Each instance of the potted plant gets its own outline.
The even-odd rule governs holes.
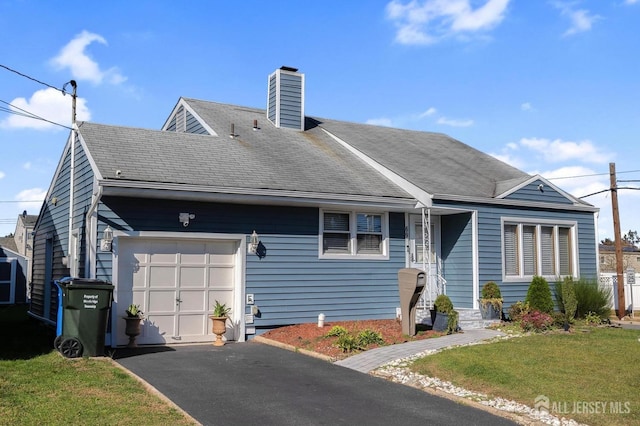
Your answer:
[[[221,346],[225,344],[222,337],[226,331],[226,322],[228,318],[231,308],[227,307],[226,308],[226,304],[221,304],[217,299],[214,306],[212,315],[210,315],[212,322],[212,332],[216,335],[216,339],[213,343],[214,346]]]
[[[501,319],[503,300],[501,296],[501,292],[499,287],[494,281],[490,281],[485,283],[481,291],[480,306],[482,318],[491,320],[496,319]]]
[[[140,309],[139,305],[130,304],[126,311],[125,310],[126,316],[122,318],[126,321],[125,334],[129,337],[129,341],[127,345],[128,348],[133,348],[137,347],[136,341],[136,337],[141,333],[141,322],[144,318],[143,313]]]
[[[458,312],[454,310],[453,304],[448,296],[444,294],[439,294],[434,302],[436,314],[432,329],[436,331],[446,331],[450,334],[458,330]]]

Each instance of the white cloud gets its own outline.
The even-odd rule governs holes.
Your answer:
[[[437,112],[437,109],[433,107],[430,107],[429,109],[424,112],[420,114],[419,114],[418,118],[423,118],[427,117],[432,116]]]
[[[32,163],[31,162],[27,162],[23,164],[23,169],[28,170],[30,170],[32,166]]]
[[[57,127],[50,123],[23,115],[25,111],[50,121],[63,125],[70,126],[71,122],[71,107],[72,99],[70,95],[65,96],[57,90],[52,88],[48,88],[42,90],[36,91],[29,100],[22,98],[17,98],[10,102],[10,109],[19,114],[12,114],[6,119],[0,122],[0,127],[9,128],[27,128],[39,130],[48,130]],[[77,98],[76,103],[76,118],[81,121],[90,120],[91,116],[90,112],[86,105],[86,100],[82,98]]]
[[[34,205],[33,201],[43,202],[46,196],[46,191],[40,188],[33,188],[24,190],[18,193],[15,198],[18,201],[22,201],[25,203],[18,203],[19,209],[24,210],[33,209]]]
[[[571,160],[577,160],[589,163],[604,163],[609,162],[614,155],[603,152],[589,140],[584,140],[579,142],[569,141],[565,141],[561,139],[552,140],[543,138],[524,138],[520,140],[519,145],[527,148],[541,155],[544,160],[550,162],[559,162]]]
[[[387,118],[379,118],[375,119],[367,119],[366,124],[376,125],[379,126],[392,127],[392,120]]]
[[[51,60],[51,64],[58,70],[69,69],[74,79],[89,81],[95,84],[101,84],[104,80],[115,85],[123,83],[126,79],[115,66],[106,70],[102,70],[97,62],[94,61],[85,50],[91,44],[95,42],[106,45],[107,43],[103,37],[97,34],[91,33],[85,30],[79,34],[65,46],[61,50],[58,55]]]
[[[2,179],[6,176],[4,172],[0,171],[0,179]]]
[[[487,31],[498,25],[503,19],[510,0],[487,0],[483,5],[473,8],[471,0],[413,0],[405,4],[398,0],[394,0],[387,4],[386,10],[387,18],[393,21],[398,29],[395,40],[402,44],[433,44],[444,38],[456,35]]]
[[[524,111],[531,111],[533,109],[531,103],[527,102],[521,104],[521,110]]]
[[[569,18],[571,26],[563,34],[563,36],[568,36],[583,32],[590,31],[594,23],[602,18],[598,15],[592,14],[589,10],[583,9],[573,9],[574,3],[558,2],[553,2],[553,6],[560,10],[562,15]]]
[[[450,119],[446,117],[440,117],[437,121],[438,125],[439,124],[455,127],[468,127],[473,125],[474,121],[470,119]]]
[[[638,3],[639,0],[625,0],[625,4],[630,5],[632,5]]]
[[[497,159],[518,169],[523,169],[526,163],[519,158],[511,155],[507,152],[500,154],[494,153],[490,153],[490,155]]]

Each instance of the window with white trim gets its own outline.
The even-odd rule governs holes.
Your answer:
[[[535,275],[554,278],[558,276],[577,276],[575,263],[576,253],[574,240],[575,224],[530,223],[505,220],[503,224],[503,264],[505,278],[529,278]]]
[[[331,258],[350,257],[373,258],[386,258],[388,254],[388,218],[385,213],[348,211],[320,211],[321,241],[320,256]]]

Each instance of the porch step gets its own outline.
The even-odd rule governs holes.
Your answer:
[[[459,308],[455,309],[459,314],[459,325],[462,330],[481,329],[485,328],[494,324],[499,324],[501,320],[483,320],[479,309]],[[431,325],[430,311],[427,309],[416,309],[416,323],[418,324]]]

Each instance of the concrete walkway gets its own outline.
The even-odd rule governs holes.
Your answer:
[[[490,339],[504,334],[496,330],[484,329],[472,329],[463,332],[444,336],[377,348],[360,353],[339,361],[335,362],[335,365],[346,367],[360,372],[367,373],[389,362],[399,359],[408,357],[424,351],[441,349],[452,346],[469,344]]]

